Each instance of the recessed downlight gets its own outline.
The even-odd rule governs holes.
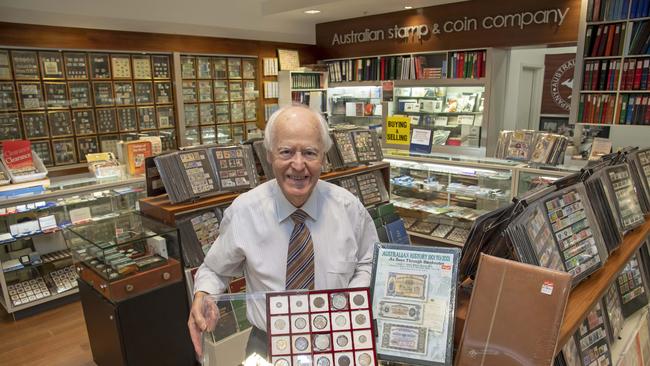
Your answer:
[[[411,9],[414,7],[410,6],[404,6],[404,9],[408,9],[406,10]]]
[[[313,9],[311,10],[304,11],[304,13],[309,14],[317,14],[321,12],[322,11],[318,10]]]

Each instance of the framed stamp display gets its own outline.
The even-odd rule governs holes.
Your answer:
[[[230,92],[229,97],[230,101],[238,101],[243,100],[243,94],[242,83],[240,82],[230,82],[229,84],[229,88]]]
[[[371,286],[373,290],[372,299],[372,306],[377,332],[377,355],[382,359],[390,361],[428,365],[451,365],[453,361],[453,346],[454,314],[459,261],[461,252],[459,248],[425,247],[384,244],[377,244],[375,248]]]
[[[257,103],[254,101],[246,101],[244,102],[245,112],[245,120],[248,121],[253,121],[257,120]]]
[[[19,102],[21,110],[29,110],[40,109],[44,108],[43,96],[41,88],[41,83],[37,82],[19,82],[17,83]]]
[[[175,127],[175,121],[173,108],[170,106],[157,106],[156,111],[157,119],[159,128],[171,128]]]
[[[17,110],[18,108],[18,104],[16,98],[16,93],[15,88],[13,82],[0,82],[0,111],[4,111]]]
[[[200,123],[202,125],[210,125],[215,124],[215,122],[214,105],[211,103],[202,103],[199,105]]]
[[[135,87],[135,91],[136,101],[137,104],[151,104],[154,102],[153,93],[153,89],[152,82],[140,81],[135,81],[134,83]]]
[[[279,66],[279,70],[286,71],[296,70],[300,68],[299,55],[298,50],[281,49],[277,49]]]
[[[228,58],[228,78],[231,79],[239,79],[242,77],[241,72],[241,59],[237,58]]]
[[[164,151],[168,151],[177,149],[176,131],[172,129],[173,130],[161,130],[159,131],[159,135],[161,138],[162,146],[162,150]]]
[[[71,138],[67,139],[62,139],[52,140],[52,148],[54,156],[54,161],[56,165],[66,165],[76,163],[76,152],[75,143],[74,139]]]
[[[181,71],[182,79],[196,79],[196,61],[195,57],[191,56],[181,56]]]
[[[146,55],[132,55],[133,71],[133,79],[152,79],[152,73],[151,60],[150,56]]]
[[[230,104],[230,108],[231,122],[243,122],[244,120],[244,111],[243,102],[231,102]]]
[[[169,56],[165,55],[153,55],[152,57],[153,71],[153,75],[154,79],[171,79],[170,66],[170,61]]]
[[[63,58],[61,53],[57,52],[39,52],[39,56],[41,68],[42,76],[43,79],[64,79],[64,73]]]
[[[227,62],[225,58],[214,58],[213,60],[214,74],[214,78],[217,79],[226,79],[228,75],[227,72]]]
[[[185,126],[198,126],[199,124],[199,114],[198,105],[194,104],[184,104],[184,112]]]
[[[15,79],[24,80],[26,79],[31,80],[35,80],[39,79],[39,64],[36,51],[25,51],[13,50],[11,54],[13,66],[14,76]]]
[[[243,77],[245,79],[256,79],[257,59],[243,59],[242,61]]]
[[[49,138],[49,131],[45,112],[31,112],[22,114],[22,119],[26,138],[29,139]]]
[[[89,82],[68,82],[69,91],[70,97],[70,108],[86,108],[91,107],[91,102],[90,95],[91,95]]]
[[[197,101],[197,94],[196,81],[192,80],[186,80],[182,81],[182,88],[183,102],[187,102],[192,103]]]
[[[73,123],[75,130],[75,135],[85,135],[96,134],[96,129],[94,115],[93,110],[89,109],[83,110],[74,110],[72,113]]]
[[[216,130],[214,126],[205,126],[201,127],[201,143],[204,144],[211,144],[216,143]]]
[[[199,132],[198,128],[191,127],[193,128],[186,128],[185,133],[185,135],[186,145],[193,146],[200,145]]]
[[[88,65],[86,53],[66,52],[63,57],[65,66],[66,76],[68,80],[73,79],[88,79]]]
[[[137,121],[136,112],[135,108],[117,108],[117,116],[119,128],[120,132],[135,131],[137,130]]]
[[[9,51],[5,50],[0,50],[0,80],[8,80],[12,79],[12,71],[10,59],[9,55]]]
[[[70,112],[66,110],[64,111],[54,111],[48,112],[48,119],[52,137],[63,137],[72,136],[74,133]]]
[[[221,126],[217,126],[217,142],[220,143],[231,143],[232,141],[232,133],[231,129],[229,125],[219,125]]]
[[[138,112],[139,130],[151,130],[157,128],[156,123],[155,112],[155,108],[152,106],[145,107],[138,107]]]
[[[244,124],[234,124],[236,125],[232,125],[232,130],[233,142],[236,143],[241,143],[245,138],[245,129]]]
[[[100,152],[99,145],[97,137],[81,137],[77,138],[77,149],[79,156],[79,162],[83,162],[87,161],[86,156],[87,154],[96,153]]]
[[[91,77],[94,79],[111,79],[111,74],[109,62],[109,54],[89,54],[90,62]]]
[[[131,79],[131,64],[129,55],[111,55],[111,65],[112,69],[113,79]]]
[[[201,102],[208,102],[212,101],[212,81],[210,80],[199,80],[198,82],[199,100]]]
[[[230,122],[229,105],[228,103],[217,103],[216,105],[215,103],[215,108],[216,122],[219,124],[228,123]]]
[[[172,103],[173,98],[172,95],[172,83],[169,81],[155,81],[154,84],[155,100],[156,104],[167,104]]]
[[[103,152],[112,152],[116,157],[118,153],[118,143],[120,140],[119,135],[115,134],[115,135],[99,135],[100,151]]]
[[[104,109],[96,109],[96,118],[98,130],[99,133],[116,133],[118,132],[116,112],[114,108],[108,108]]]
[[[0,140],[22,139],[22,136],[18,113],[0,113]]]
[[[108,81],[104,82],[93,82],[93,88],[94,104],[96,107],[109,106],[113,106],[114,103],[113,98],[113,84]]]
[[[43,82],[46,103],[47,107],[53,109],[60,109],[69,107],[69,100],[67,90],[67,84],[64,82]]]
[[[32,141],[31,144],[32,151],[39,157],[45,166],[54,166],[54,161],[49,141]]]
[[[115,101],[115,105],[131,105],[135,104],[133,85],[131,81],[115,81],[114,84]]]
[[[247,100],[256,100],[258,96],[258,92],[255,89],[255,81],[251,81],[248,80],[244,81],[244,99]]]
[[[197,78],[200,79],[212,79],[212,70],[211,57],[200,56],[198,57],[197,58]]]
[[[215,80],[213,84],[214,86],[214,101],[217,102],[227,102],[228,100],[228,85],[226,81],[216,80]]]

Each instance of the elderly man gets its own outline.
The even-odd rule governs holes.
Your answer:
[[[280,109],[271,116],[266,126],[264,142],[276,179],[267,182],[239,196],[225,212],[220,235],[208,253],[195,278],[195,295],[188,324],[197,353],[201,354],[200,333],[209,326],[201,311],[202,298],[207,294],[216,294],[224,292],[231,277],[244,273],[248,292],[263,292],[296,289],[319,289],[369,286],[374,243],[379,241],[373,221],[360,201],[353,195],[344,189],[319,179],[325,155],[332,145],[327,128],[327,123],[320,114],[302,106],[288,106]],[[266,354],[266,318],[264,302],[249,302],[247,316],[253,326],[246,353]]]

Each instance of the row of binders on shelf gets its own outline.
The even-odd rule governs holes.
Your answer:
[[[629,49],[627,55],[646,55],[650,53],[650,21],[646,21],[638,22],[633,23],[631,39]]]
[[[587,10],[587,15],[586,20],[589,22],[618,20],[626,19],[628,16],[629,0],[589,0]],[[633,7],[643,7],[643,1],[633,1]],[[641,12],[637,11],[639,13],[643,12],[641,8]]]
[[[321,81],[322,74],[318,73],[302,73],[298,74],[291,74],[292,89],[319,89],[323,88]]]
[[[648,90],[648,80],[650,76],[650,58],[632,58],[634,59],[616,60],[595,60],[585,61],[582,90],[616,90],[619,86],[619,76],[621,76],[620,86],[620,90]]]
[[[608,124],[645,125],[650,125],[650,95],[646,94],[622,94],[617,97],[613,94],[581,94],[580,99],[577,119],[579,123]]]
[[[630,125],[650,125],[650,95],[646,94],[622,94],[619,98],[616,123]]]
[[[449,60],[449,73],[448,71],[449,78],[461,79],[462,78],[476,79],[485,77],[486,65],[486,51],[468,51],[466,52],[451,52]]]
[[[626,59],[623,63],[623,71],[620,89],[623,90],[648,90],[648,79],[650,75],[650,58],[645,58],[643,59]]]
[[[584,48],[584,57],[601,57],[621,55],[624,49],[625,31],[627,27],[627,23],[617,23],[615,24],[607,24],[591,25],[587,27]]]
[[[603,124],[611,124],[615,109],[616,94],[581,94],[580,97],[577,121],[582,123]]]

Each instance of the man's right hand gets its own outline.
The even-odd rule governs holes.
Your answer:
[[[188,321],[188,326],[192,342],[196,352],[199,357],[202,357],[202,333],[208,331],[212,331],[216,326],[219,316],[219,311],[215,302],[205,298],[207,293],[199,291],[195,294]]]

